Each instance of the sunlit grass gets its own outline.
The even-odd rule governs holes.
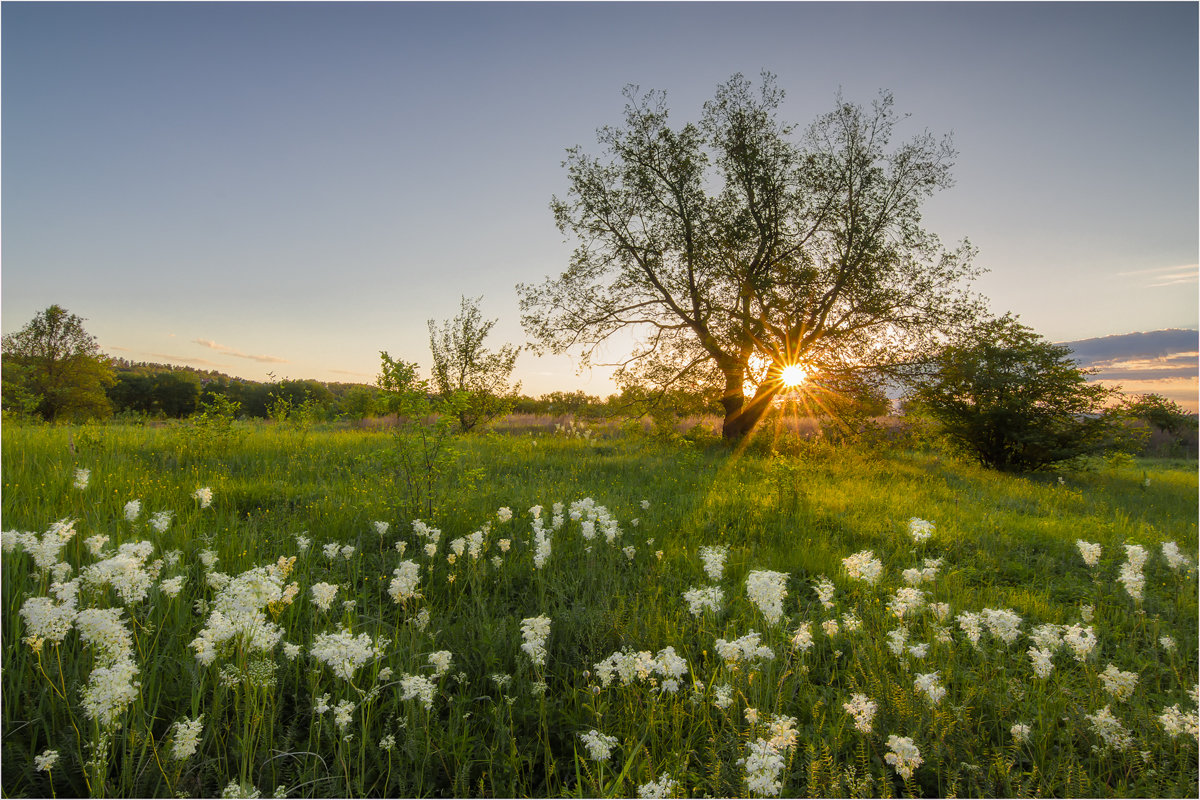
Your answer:
[[[57,519],[77,520],[60,558],[78,570],[98,561],[83,540],[102,533],[110,544],[151,540],[155,558],[178,548],[181,561],[158,578],[185,575],[184,591],[172,600],[156,589],[131,607],[140,685],[100,770],[87,768],[95,737],[78,698],[97,662],[75,632],[36,655],[17,609],[51,583],[20,547],[4,554],[3,789],[8,794],[68,794],[219,795],[234,781],[270,796],[279,786],[290,796],[389,795],[630,795],[667,775],[679,795],[747,795],[746,756],[773,719],[794,718],[796,735],[778,777],[783,795],[935,794],[1184,795],[1196,787],[1196,738],[1169,735],[1159,717],[1172,704],[1194,715],[1198,648],[1196,571],[1170,569],[1158,547],[1172,540],[1196,563],[1196,469],[1154,462],[1025,478],[991,473],[932,454],[812,445],[787,458],[755,445],[737,453],[648,439],[478,435],[464,439],[441,512],[426,523],[442,530],[433,559],[402,508],[385,432],[285,431],[263,424],[223,442],[197,441],[182,427],[4,428],[3,528],[43,532]],[[283,583],[297,582],[297,596],[268,615],[301,654],[289,659],[281,642],[264,655],[237,648],[205,666],[191,647],[219,593],[209,581],[275,563],[282,556],[297,558]],[[905,569],[941,559],[924,600],[950,606],[948,622],[924,608],[904,622],[910,644],[929,644],[925,657],[895,656],[887,635],[903,626],[889,609]],[[1089,612],[1099,644],[1084,663],[1059,651],[1048,679],[1032,675],[1028,639],[1037,624],[1079,624]],[[663,676],[601,687],[596,664],[621,651],[659,653],[670,646],[688,663],[675,692],[662,692]],[[346,682],[314,658],[313,643],[344,626],[386,644]],[[954,615],[1007,608],[1022,618],[1021,638],[1009,646],[986,634],[977,649],[968,642]],[[783,621],[772,625],[745,587],[756,570],[786,573]],[[611,544],[569,516],[571,504],[587,496],[606,508],[621,531]],[[433,677],[430,653],[452,654],[430,709],[404,696],[403,675]],[[1139,606],[1117,581],[1128,543],[1146,547],[1145,597]],[[735,668],[717,656],[717,645],[754,632],[774,657]],[[546,565],[535,570],[531,507],[539,505],[549,531],[555,502],[565,504]],[[1131,746],[1108,751],[1086,717],[1107,705],[1133,735]],[[543,615],[551,619],[545,667],[535,666],[522,648],[521,621]],[[924,761],[906,782],[886,760],[888,735],[911,737]],[[398,605],[388,593],[394,568],[408,558],[420,565],[420,597]],[[172,761],[173,724],[204,714],[196,755]],[[867,549],[883,563],[883,577],[874,586],[849,578],[842,559]],[[1108,664],[1139,674],[1133,697],[1116,702],[1098,677]],[[861,692],[879,706],[870,734],[859,733],[842,705]],[[690,613],[683,593],[707,585],[722,589],[721,612]],[[607,763],[588,759],[581,735],[593,729],[618,740]],[[947,695],[935,706],[914,688],[915,677],[936,671]],[[719,580],[704,574],[702,546],[728,548]],[[112,589],[84,589],[79,606],[121,606]],[[329,611],[314,606],[309,591],[318,582],[339,586]],[[1075,541],[1083,538],[1103,548],[1097,568],[1084,566]],[[934,536],[917,544],[908,531],[912,516],[935,522]],[[485,545],[478,559],[451,544],[479,530]],[[176,512],[164,534],[147,527],[146,516],[162,509]],[[862,627],[829,635],[823,626],[849,613]],[[833,608],[824,609],[813,588],[824,578],[834,585]],[[52,772],[38,771],[34,758],[49,748],[60,753]],[[792,644],[796,630],[807,623],[814,643],[802,651]],[[332,708],[342,700],[356,705],[344,728]],[[76,467],[92,470],[86,490],[72,487]],[[202,509],[193,492],[211,486],[214,504]],[[137,522],[123,516],[131,498],[143,504]],[[1028,741],[1014,740],[1013,724],[1030,725]],[[199,563],[205,549],[219,557],[211,570]]]

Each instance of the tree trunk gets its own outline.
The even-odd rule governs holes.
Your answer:
[[[748,403],[744,397],[742,382],[744,373],[740,372],[735,376],[726,374],[726,389],[721,401],[725,414],[722,430],[722,435],[725,440],[740,440],[753,431],[769,410],[781,385],[773,369],[757,390]],[[737,383],[736,387],[731,383],[736,376]]]

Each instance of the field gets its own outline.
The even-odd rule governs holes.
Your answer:
[[[1117,461],[1087,470],[1018,477],[986,472],[937,452],[799,442],[774,453],[768,441],[740,451],[616,432],[589,439],[549,431],[466,436],[437,492],[434,514],[413,512],[392,432],[248,426],[208,437],[187,426],[6,427],[3,438],[3,793],[7,796],[1025,796],[1195,796],[1197,785],[1197,478],[1195,461]]]

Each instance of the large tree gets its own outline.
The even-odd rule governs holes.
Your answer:
[[[566,271],[538,286],[520,286],[524,325],[537,347],[557,352],[579,350],[584,365],[598,362],[605,345],[624,341],[618,334],[632,330],[639,342],[615,372],[618,383],[661,387],[707,385],[720,391],[726,438],[739,438],[754,429],[787,381],[786,368],[798,364],[817,382],[900,373],[925,359],[943,333],[972,319],[980,308],[962,287],[974,274],[968,242],[951,251],[921,225],[920,204],[936,190],[950,186],[951,143],[925,132],[897,146],[889,146],[898,121],[891,96],[884,93],[869,109],[841,100],[802,135],[777,117],[784,95],[765,72],[758,92],[742,75],[734,75],[705,106],[700,123],[670,128],[664,94],[626,87],[625,126],[600,128],[601,157],[588,156],[579,146],[567,150],[568,194],[551,202],[559,228],[580,241]]]
[[[3,337],[3,366],[6,396],[10,393],[26,397],[39,415],[49,421],[109,416],[112,412],[112,406],[103,388],[113,382],[113,371],[106,356],[101,354],[96,339],[84,330],[83,319],[55,304],[38,314],[20,331]]]

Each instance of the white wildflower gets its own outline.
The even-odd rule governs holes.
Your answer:
[[[1098,565],[1102,552],[1101,545],[1078,539],[1076,545],[1085,563],[1089,567],[1094,567]]]
[[[1105,670],[1099,676],[1105,687],[1106,691],[1113,695],[1115,699],[1119,701],[1127,699],[1132,696],[1139,677],[1136,672],[1123,672],[1110,662]]]
[[[793,648],[806,653],[814,644],[810,622],[804,622],[797,627],[792,636],[791,641]]]
[[[434,678],[438,678],[448,672],[451,666],[452,660],[452,652],[444,650],[431,653],[427,658],[428,663],[435,668]]]
[[[59,759],[59,753],[57,750],[47,749],[41,755],[35,756],[34,761],[35,768],[39,771],[51,771]],[[81,489],[86,487],[86,476],[84,482],[84,486],[79,486]]]
[[[1084,661],[1097,644],[1097,640],[1092,626],[1071,625],[1064,628],[1062,636],[1063,641],[1072,652],[1075,660],[1080,662]]]
[[[923,762],[918,749],[911,738],[889,735],[887,742],[889,752],[885,755],[884,760],[893,767],[902,778],[909,779],[916,768],[920,766]]]
[[[1178,570],[1185,569],[1191,565],[1191,561],[1187,557],[1183,555],[1175,541],[1162,542],[1161,549],[1162,554],[1167,561],[1171,569]]]
[[[874,556],[873,551],[865,550],[854,554],[843,559],[843,563],[848,575],[852,578],[863,580],[870,584],[875,584],[882,573],[882,562]]]
[[[1147,551],[1139,545],[1125,545],[1127,560],[1122,566],[1117,580],[1124,585],[1127,592],[1138,603],[1142,602],[1145,579],[1142,570],[1147,557]]]
[[[919,543],[931,537],[934,532],[934,523],[919,518],[913,517],[908,520],[909,532],[914,542]]]
[[[1084,715],[1091,723],[1093,732],[1097,734],[1103,741],[1106,747],[1118,750],[1127,749],[1132,743],[1133,739],[1132,735],[1111,712],[1108,705],[1094,714]]]
[[[1198,721],[1197,712],[1185,713],[1181,711],[1179,705],[1176,704],[1170,707],[1164,707],[1162,713],[1158,718],[1166,733],[1173,738],[1179,734],[1186,733],[1200,740],[1200,728],[1198,728]]]
[[[157,533],[164,533],[168,528],[171,522],[174,512],[170,511],[159,511],[151,515],[149,519],[149,524]]]
[[[333,708],[335,725],[339,730],[344,732],[352,720],[352,716],[356,706],[354,703],[348,700],[342,700]]]
[[[129,522],[135,522],[141,512],[141,501],[136,499],[126,503],[124,507],[124,513],[125,519]]]
[[[213,495],[212,489],[209,487],[200,487],[192,494],[193,498],[199,501],[201,508],[207,508],[211,506]]]
[[[1052,661],[1053,651],[1048,649],[1039,648],[1031,646],[1027,651],[1032,663],[1035,674],[1040,678],[1045,678],[1049,676],[1053,669],[1053,665]]]
[[[614,736],[604,734],[594,729],[579,735],[588,753],[588,757],[595,761],[605,762],[609,759],[612,749],[617,745],[618,741]]]
[[[1028,740],[1031,730],[1029,725],[1022,723],[1016,723],[1010,727],[1010,732],[1016,742],[1020,743]]]
[[[982,620],[992,635],[1000,639],[1007,644],[1012,644],[1020,634],[1021,618],[1010,609],[995,609],[985,608],[981,613]]]
[[[90,478],[90,469],[76,468],[74,475],[74,487],[80,490],[84,490],[87,488]]]
[[[311,601],[322,611],[328,611],[339,589],[339,585],[322,582],[312,585],[310,588]]]
[[[393,577],[389,585],[388,594],[398,603],[420,596],[417,590],[420,579],[420,567],[415,561],[407,560],[400,563],[398,567],[393,571]]]
[[[761,644],[761,635],[754,630],[744,636],[732,641],[717,638],[714,648],[719,656],[730,666],[736,666],[744,661],[749,663],[773,659],[775,655],[774,651],[769,647]]]
[[[873,718],[877,710],[877,704],[864,694],[857,693],[852,695],[851,700],[843,704],[843,708],[855,719],[855,728],[862,733],[870,733]]]
[[[938,705],[940,701],[945,695],[947,690],[938,683],[939,671],[926,674],[918,674],[914,682],[914,686],[916,690],[926,695],[931,704]]]
[[[779,777],[786,765],[783,754],[766,739],[759,739],[748,744],[746,757],[740,761],[744,764],[747,795],[770,797],[778,796],[783,787]]]
[[[97,723],[102,730],[109,730],[117,727],[127,707],[138,698],[140,683],[135,680],[138,673],[137,667],[129,659],[122,659],[108,666],[99,666],[93,670],[82,693],[81,703],[85,716]]]
[[[765,571],[751,571],[746,580],[746,588],[749,599],[765,616],[769,624],[778,624],[783,618],[782,604],[787,595],[786,584],[788,575],[783,572]]]
[[[910,587],[899,588],[888,603],[888,609],[899,619],[903,620],[905,616],[923,606],[925,598],[923,591]]]
[[[180,761],[185,760],[195,754],[198,748],[200,736],[202,732],[203,714],[193,719],[183,718],[172,725],[173,739],[170,753],[172,758]]]
[[[159,589],[167,598],[174,598],[179,595],[183,587],[185,580],[185,576],[180,575],[163,581],[159,585]]]
[[[907,645],[908,631],[904,627],[890,631],[887,635],[889,650],[897,656],[903,656]]]
[[[822,575],[818,579],[813,589],[817,596],[819,601],[826,610],[831,609],[834,604],[832,600],[835,590],[835,586],[827,577]]]
[[[639,798],[649,799],[670,797],[675,790],[676,782],[669,774],[665,773],[656,780],[639,786],[637,791]]]
[[[545,645],[550,631],[551,619],[544,615],[536,617],[523,619],[521,625],[523,641],[521,648],[530,658],[534,666],[541,667],[545,665],[547,653]]]
[[[699,555],[704,564],[704,569],[709,578],[715,581],[719,581],[722,576],[728,552],[728,548],[723,546],[706,546],[699,549]]]
[[[422,676],[403,674],[400,679],[402,695],[401,699],[405,701],[418,698],[426,710],[431,710],[436,691],[436,684],[431,680]]]
[[[316,634],[309,652],[316,660],[329,666],[335,676],[350,681],[357,670],[370,661],[383,655],[383,643],[375,640],[365,632],[354,637],[346,628],[336,633]]]

